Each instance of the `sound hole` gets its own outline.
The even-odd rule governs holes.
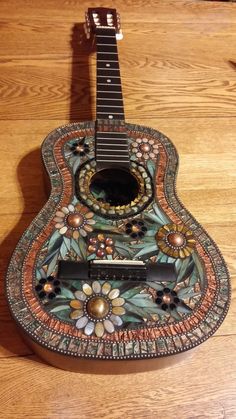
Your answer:
[[[91,179],[90,190],[93,196],[99,201],[106,202],[113,206],[127,205],[137,197],[139,190],[139,185],[137,179],[133,176],[131,172],[125,170],[119,169],[105,169],[95,173]]]

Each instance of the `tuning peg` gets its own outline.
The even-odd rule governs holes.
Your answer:
[[[120,14],[117,13],[117,26],[119,31],[117,32],[121,32],[121,28],[120,30],[121,26],[120,17]]]
[[[121,28],[118,32],[117,34],[116,32],[116,39],[118,40],[122,40],[123,38],[123,34]]]

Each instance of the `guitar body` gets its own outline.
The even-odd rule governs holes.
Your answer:
[[[222,322],[228,310],[230,289],[227,269],[217,246],[199,224],[184,207],[176,195],[175,186],[178,161],[177,152],[169,139],[159,132],[142,126],[127,124],[121,128],[126,130],[131,164],[138,180],[144,184],[145,195],[129,205],[118,205],[112,213],[112,206],[107,205],[86,190],[86,179],[91,177],[94,167],[95,124],[91,122],[66,125],[55,130],[45,140],[42,147],[42,156],[51,184],[51,193],[48,201],[21,238],[12,256],[7,275],[7,296],[13,316],[24,335],[37,352],[51,363],[60,367],[73,369],[82,358],[114,360],[156,358],[183,352],[196,346],[212,335]],[[176,276],[174,281],[165,280],[161,282],[133,281],[103,277],[82,280],[57,278],[59,260],[80,262],[97,260],[110,261],[141,261],[155,263],[167,263],[175,266]],[[110,124],[103,123],[104,133],[109,132]],[[65,359],[69,359],[69,368]]]

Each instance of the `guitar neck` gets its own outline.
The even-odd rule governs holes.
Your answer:
[[[116,35],[115,29],[111,28],[96,28],[96,35],[97,59],[97,91],[96,106],[97,120],[101,119],[118,120],[124,120],[125,118],[120,73]]]
[[[127,139],[124,120],[125,118],[122,91],[117,44],[115,28],[97,28],[95,33],[97,52],[97,86],[96,109],[97,120],[96,127],[96,143],[95,147],[96,155],[97,168],[102,169],[114,166],[125,167],[129,167],[129,156]]]

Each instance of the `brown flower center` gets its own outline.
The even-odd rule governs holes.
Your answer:
[[[185,238],[184,235],[178,232],[173,232],[169,234],[168,233],[167,239],[168,243],[173,246],[175,247],[179,247],[183,246],[185,242]]]
[[[110,307],[108,302],[105,298],[98,296],[91,298],[88,302],[86,307],[89,314],[91,316],[98,319],[104,318],[109,313],[109,309]]]
[[[145,143],[143,144],[141,144],[140,147],[139,147],[142,152],[149,152],[151,148],[149,144]]]
[[[68,225],[71,227],[76,228],[82,226],[83,222],[84,221],[83,216],[78,213],[72,213],[68,215],[66,220]]]
[[[170,303],[172,300],[171,296],[169,295],[164,295],[163,298],[163,302],[167,304],[171,304]]]
[[[47,283],[46,283],[43,288],[44,291],[48,293],[53,291],[54,289],[54,288],[53,284]]]
[[[132,232],[136,233],[140,231],[140,227],[137,225],[133,225],[131,229],[132,229]]]
[[[77,145],[76,147],[76,151],[79,152],[84,152],[84,146],[82,145]]]

